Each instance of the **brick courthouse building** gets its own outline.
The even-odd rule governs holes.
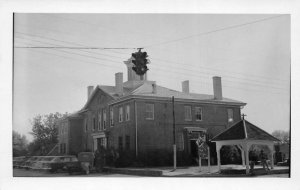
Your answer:
[[[132,157],[141,157],[151,159],[155,157],[156,160],[166,163],[172,163],[173,128],[172,121],[172,95],[175,99],[175,107],[176,139],[178,158],[178,162],[186,162],[193,157],[197,157],[197,151],[196,140],[200,131],[206,131],[211,138],[223,131],[233,124],[241,119],[241,107],[247,105],[242,102],[222,97],[221,77],[213,77],[213,87],[214,91],[213,95],[189,93],[189,81],[182,82],[182,91],[176,91],[160,86],[154,81],[148,81],[146,74],[140,77],[131,69],[133,65],[130,59],[124,62],[128,70],[128,80],[123,83],[123,73],[115,73],[115,86],[105,86],[99,85],[95,87],[91,86],[88,87],[88,100],[81,110],[61,120],[59,130],[59,152],[62,154],[77,154],[78,152],[87,150],[94,151],[101,146],[108,148],[112,148],[121,152],[125,152]],[[215,152],[214,148],[212,143],[212,152]]]

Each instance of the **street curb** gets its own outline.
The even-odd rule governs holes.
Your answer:
[[[162,176],[163,172],[159,170],[140,169],[136,169],[120,168],[112,168],[104,167],[103,169],[108,172],[121,174],[134,175],[143,176],[158,177]]]

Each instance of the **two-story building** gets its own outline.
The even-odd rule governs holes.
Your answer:
[[[196,138],[197,139],[201,131],[205,131],[212,137],[223,131],[235,122],[241,120],[241,107],[245,106],[245,103],[223,97],[222,92],[221,77],[213,77],[213,95],[190,93],[189,88],[189,81],[182,81],[182,91],[178,91],[166,88],[159,85],[154,81],[148,81],[146,75],[142,76],[136,75],[132,68],[131,59],[124,62],[128,70],[128,80],[123,83],[123,73],[115,73],[115,86],[107,86],[99,85],[95,87],[88,86],[88,100],[82,109],[69,117],[65,118],[69,136],[68,138],[61,138],[67,134],[61,133],[59,143],[64,144],[61,152],[68,154],[86,150],[94,151],[101,146],[121,151],[131,152],[134,156],[147,155],[151,153],[158,154],[162,152],[171,155],[174,137],[173,132],[173,110],[172,97],[174,97],[175,139],[177,147],[178,155],[188,155],[195,158],[197,154]]]

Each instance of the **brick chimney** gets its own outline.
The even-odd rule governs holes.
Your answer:
[[[189,80],[185,80],[187,81],[183,81],[182,84],[182,92],[185,93],[189,93]]]
[[[155,94],[157,93],[157,86],[154,82],[152,85],[152,93]]]
[[[222,88],[221,77],[215,76],[213,78],[213,87],[214,95],[214,99],[218,100],[222,100]]]
[[[132,69],[132,68],[134,65],[132,62],[133,57],[132,59],[132,57],[127,60],[125,61],[124,62],[127,67],[128,82],[129,81],[146,81],[147,79],[147,73],[143,74],[145,75],[140,76],[135,73]]]
[[[123,73],[119,72],[120,73],[116,73],[115,76],[115,82],[116,92],[119,96],[123,95]]]
[[[94,89],[94,86],[88,86],[87,89],[87,96],[88,94],[87,98],[89,99]]]

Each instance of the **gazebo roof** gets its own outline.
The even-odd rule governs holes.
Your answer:
[[[240,120],[240,121],[232,125],[231,127],[212,138],[212,141],[216,141],[233,140],[241,140],[245,139],[250,140],[262,140],[275,141],[279,141],[279,140],[263,130],[256,126],[246,120]]]

